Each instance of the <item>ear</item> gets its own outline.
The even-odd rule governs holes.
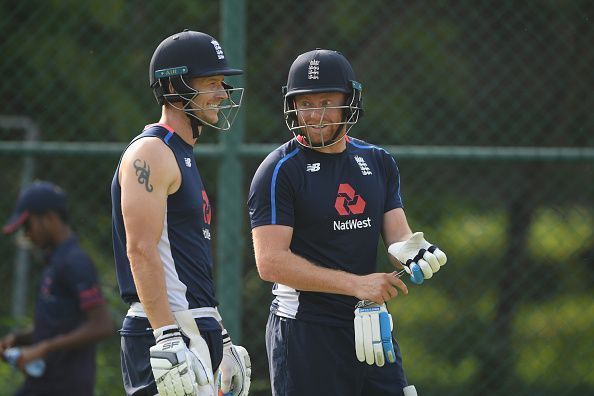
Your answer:
[[[166,91],[165,93],[167,94],[171,94],[176,92],[174,88],[172,82],[171,84],[171,79],[168,79]]]
[[[54,227],[61,225],[63,222],[59,215],[54,211],[50,210],[38,216],[40,217],[42,222],[46,225],[53,228]]]

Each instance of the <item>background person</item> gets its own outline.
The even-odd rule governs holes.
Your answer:
[[[22,369],[30,362],[41,359],[45,362],[45,369],[40,377],[27,376],[23,385],[15,394],[21,396],[64,395],[82,396],[94,394],[96,367],[96,342],[112,334],[112,323],[93,263],[81,247],[68,221],[65,193],[57,186],[49,182],[35,182],[23,190],[18,197],[15,211],[3,228],[4,233],[11,233],[24,226],[26,235],[34,246],[42,250],[46,259],[38,289],[32,330],[26,330],[5,335],[0,341],[0,353],[4,354],[8,348],[20,347],[20,356],[17,362],[18,367]]]

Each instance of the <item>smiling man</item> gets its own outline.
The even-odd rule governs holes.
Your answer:
[[[250,362],[246,349],[232,344],[218,313],[212,273],[213,261],[211,250],[211,211],[208,196],[194,159],[193,148],[206,125],[221,130],[229,130],[241,103],[243,89],[230,87],[223,79],[227,76],[241,74],[241,70],[230,68],[220,45],[214,38],[204,33],[184,30],[163,40],[153,54],[149,69],[149,81],[162,112],[158,123],[147,125],[125,150],[112,180],[112,205],[113,241],[117,275],[122,299],[131,306],[121,328],[121,357],[124,386],[127,395],[217,395],[217,378],[223,391],[243,396],[247,394],[250,383]]]
[[[347,134],[362,116],[362,89],[348,60],[340,52],[318,49],[300,55],[291,65],[284,93],[284,113],[286,124],[295,137],[268,155],[253,177],[248,200],[256,262],[261,279],[273,282],[273,299],[266,330],[266,343],[273,396],[328,395],[359,396],[416,396],[415,388],[407,383],[398,346],[391,334],[391,320],[384,303],[399,295],[408,293],[408,287],[393,273],[377,273],[377,246],[381,235],[397,266],[406,268],[416,283],[429,278],[445,263],[445,255],[424,239],[422,233],[412,233],[405,216],[400,191],[399,171],[392,156],[384,150]]]

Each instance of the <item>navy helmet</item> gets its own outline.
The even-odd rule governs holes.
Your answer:
[[[243,93],[243,88],[234,88],[227,83],[223,83],[228,99],[221,103],[219,109],[224,111],[221,125],[212,125],[205,121],[199,116],[199,112],[204,109],[197,108],[192,100],[200,93],[189,85],[189,79],[194,78],[220,75],[227,76],[243,74],[242,70],[229,67],[223,49],[217,40],[211,36],[201,32],[186,30],[164,39],[158,46],[151,57],[149,69],[149,82],[158,103],[162,105],[166,102],[173,104],[181,102],[184,106],[178,109],[185,111],[188,116],[198,121],[198,125],[206,124],[218,129],[225,130],[229,129],[241,104]]]
[[[285,121],[290,131],[294,133],[300,143],[310,147],[322,147],[331,145],[343,139],[351,128],[363,114],[362,99],[362,84],[356,80],[355,74],[349,61],[339,52],[333,50],[317,49],[302,54],[297,57],[291,66],[288,74],[287,85],[283,87]],[[296,95],[322,92],[341,92],[346,94],[346,101],[344,105],[335,107],[343,109],[343,120],[338,124],[347,126],[347,128],[337,128],[335,134],[331,140],[327,142],[322,141],[318,146],[312,144],[304,127],[299,125],[298,118],[298,111],[295,107],[294,99]]]

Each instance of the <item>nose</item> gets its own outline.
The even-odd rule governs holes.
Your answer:
[[[229,96],[227,89],[221,84],[219,88],[220,89],[216,91],[216,97],[219,99],[223,100],[228,98]]]
[[[304,113],[303,117],[308,121],[308,124],[316,124],[321,123],[322,120],[324,115],[324,110],[326,109],[320,108],[310,108],[312,109],[308,109],[302,110]]]

